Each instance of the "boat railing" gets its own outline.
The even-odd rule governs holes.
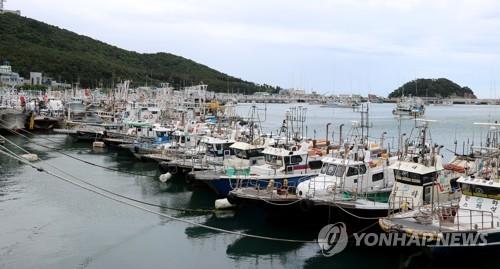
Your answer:
[[[289,195],[296,195],[296,190],[299,183],[304,181],[308,179],[308,177],[304,177],[300,179],[296,182],[289,182],[285,185],[282,181],[273,181],[261,179],[251,178],[247,178],[245,177],[237,179],[236,184],[232,185],[233,189],[240,188],[247,188],[254,189],[258,195],[262,193],[270,196],[270,198],[278,197],[281,198],[288,198]]]
[[[413,197],[409,196],[392,196],[392,194],[389,198],[389,209],[388,216],[391,216],[398,212],[402,210],[404,211],[411,210],[415,209]]]
[[[448,227],[452,226],[456,228],[457,231],[473,231],[491,229],[495,228],[494,217],[493,212],[481,210],[461,208],[460,209],[457,203],[456,205],[439,206],[439,207],[435,209],[435,213],[438,217],[440,229],[443,227]],[[500,225],[497,221],[497,225]]]

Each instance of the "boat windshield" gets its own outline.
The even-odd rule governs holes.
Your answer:
[[[337,169],[337,165],[333,164],[330,164],[328,169],[327,174],[328,175],[332,176],[336,174],[335,173]]]
[[[166,133],[168,132],[164,131],[156,131],[156,133],[157,137],[161,137],[166,136]]]
[[[394,170],[395,176],[395,180],[398,182],[405,183],[413,185],[422,185],[430,183],[436,180],[436,172],[433,172],[425,174],[419,174],[411,172],[400,170]]]
[[[487,198],[498,200],[500,200],[500,188],[487,186],[468,184],[462,183],[461,185],[462,193],[465,195]]]
[[[277,156],[278,155],[267,154],[266,153],[265,158],[266,163],[273,165],[276,165],[281,166],[283,162],[282,161],[281,157]]]
[[[262,151],[264,150],[262,149],[255,149],[243,150],[235,148],[234,151],[236,156],[241,159],[246,159],[263,156]]]
[[[328,163],[329,164],[324,164],[321,171],[322,174],[325,174],[329,176],[333,176],[342,177],[344,174],[346,167],[341,165],[334,164]]]

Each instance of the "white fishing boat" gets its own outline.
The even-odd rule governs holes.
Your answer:
[[[425,113],[425,107],[424,103],[421,98],[413,97],[402,96],[401,99],[396,105],[395,109],[392,110],[393,115],[405,116],[416,117],[420,117],[424,115]]]

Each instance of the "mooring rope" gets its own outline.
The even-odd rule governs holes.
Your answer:
[[[41,172],[45,173],[65,182],[86,190],[103,197],[125,205],[127,205],[143,211],[167,218],[176,221],[208,229],[210,230],[239,236],[265,240],[270,241],[274,241],[294,243],[317,243],[316,239],[312,241],[305,240],[301,240],[281,238],[257,235],[223,229],[195,222],[187,219],[183,219],[159,212],[157,212],[139,205],[134,204],[117,198],[109,194],[104,193],[83,185],[70,179],[64,177],[43,168],[44,167],[37,166],[27,161],[16,155],[12,155],[0,149],[0,152],[6,156],[13,158]]]
[[[71,155],[64,152],[60,149],[41,144],[36,142],[31,138],[16,131],[6,128],[6,126],[2,124],[0,124],[1,127],[3,127],[15,135],[18,135],[27,139],[32,143],[34,144],[54,151],[65,156],[84,163],[94,166],[113,171],[132,175],[139,176],[155,178],[156,180],[157,176],[155,175],[151,175],[133,172],[127,171],[122,170],[97,164]],[[60,143],[58,142],[47,138],[41,137],[39,138],[55,143]],[[21,130],[31,135],[36,135],[26,130]],[[0,119],[0,121],[4,121],[2,120]]]

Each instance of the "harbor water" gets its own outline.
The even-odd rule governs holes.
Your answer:
[[[417,268],[447,265],[457,262],[463,265],[460,259],[436,260],[421,249],[351,248],[333,257],[323,257],[317,244],[274,242],[248,238],[198,227],[153,214],[107,199],[2,156],[0,162],[0,268],[213,268]],[[80,178],[117,193],[152,203],[172,207],[200,209],[212,208],[216,197],[211,190],[202,186],[188,185],[181,179],[162,184],[156,179],[160,174],[156,163],[138,161],[132,156],[108,149],[93,149],[89,143],[76,142],[63,135],[39,134],[31,141],[11,135],[6,137],[40,156],[41,160],[37,164],[53,172],[76,180]],[[425,118],[435,120],[429,124],[433,142],[444,146],[443,153],[448,160],[454,150],[460,153],[473,143],[478,146],[486,131],[484,127],[474,126],[473,122],[492,122],[500,117],[499,106],[456,105],[452,106],[428,106]],[[179,218],[228,230],[273,237],[307,240],[315,240],[319,230],[296,224],[291,220],[283,222],[270,219],[257,209],[247,209],[223,214],[203,213],[187,213],[144,206],[149,209]],[[285,112],[291,105],[307,108],[306,116],[307,136],[326,139],[325,125],[331,122],[329,138],[338,141],[340,124],[344,124],[344,137],[348,134],[352,120],[359,121],[359,113],[346,108],[323,108],[317,105],[297,104],[257,104],[261,108],[266,108],[266,113],[262,112],[263,127],[266,132],[276,132],[284,118]],[[382,132],[387,131],[385,142],[395,149],[398,145],[398,121],[392,114],[393,104],[372,104],[370,108],[370,135],[375,140],[380,139]],[[35,144],[41,144],[56,148],[72,156],[116,170],[150,175],[155,177],[148,177],[119,172],[84,163]],[[400,132],[409,134],[415,120],[402,120]],[[245,116],[250,108],[250,103],[238,106],[239,115]],[[493,266],[488,259],[472,261],[475,266]]]

